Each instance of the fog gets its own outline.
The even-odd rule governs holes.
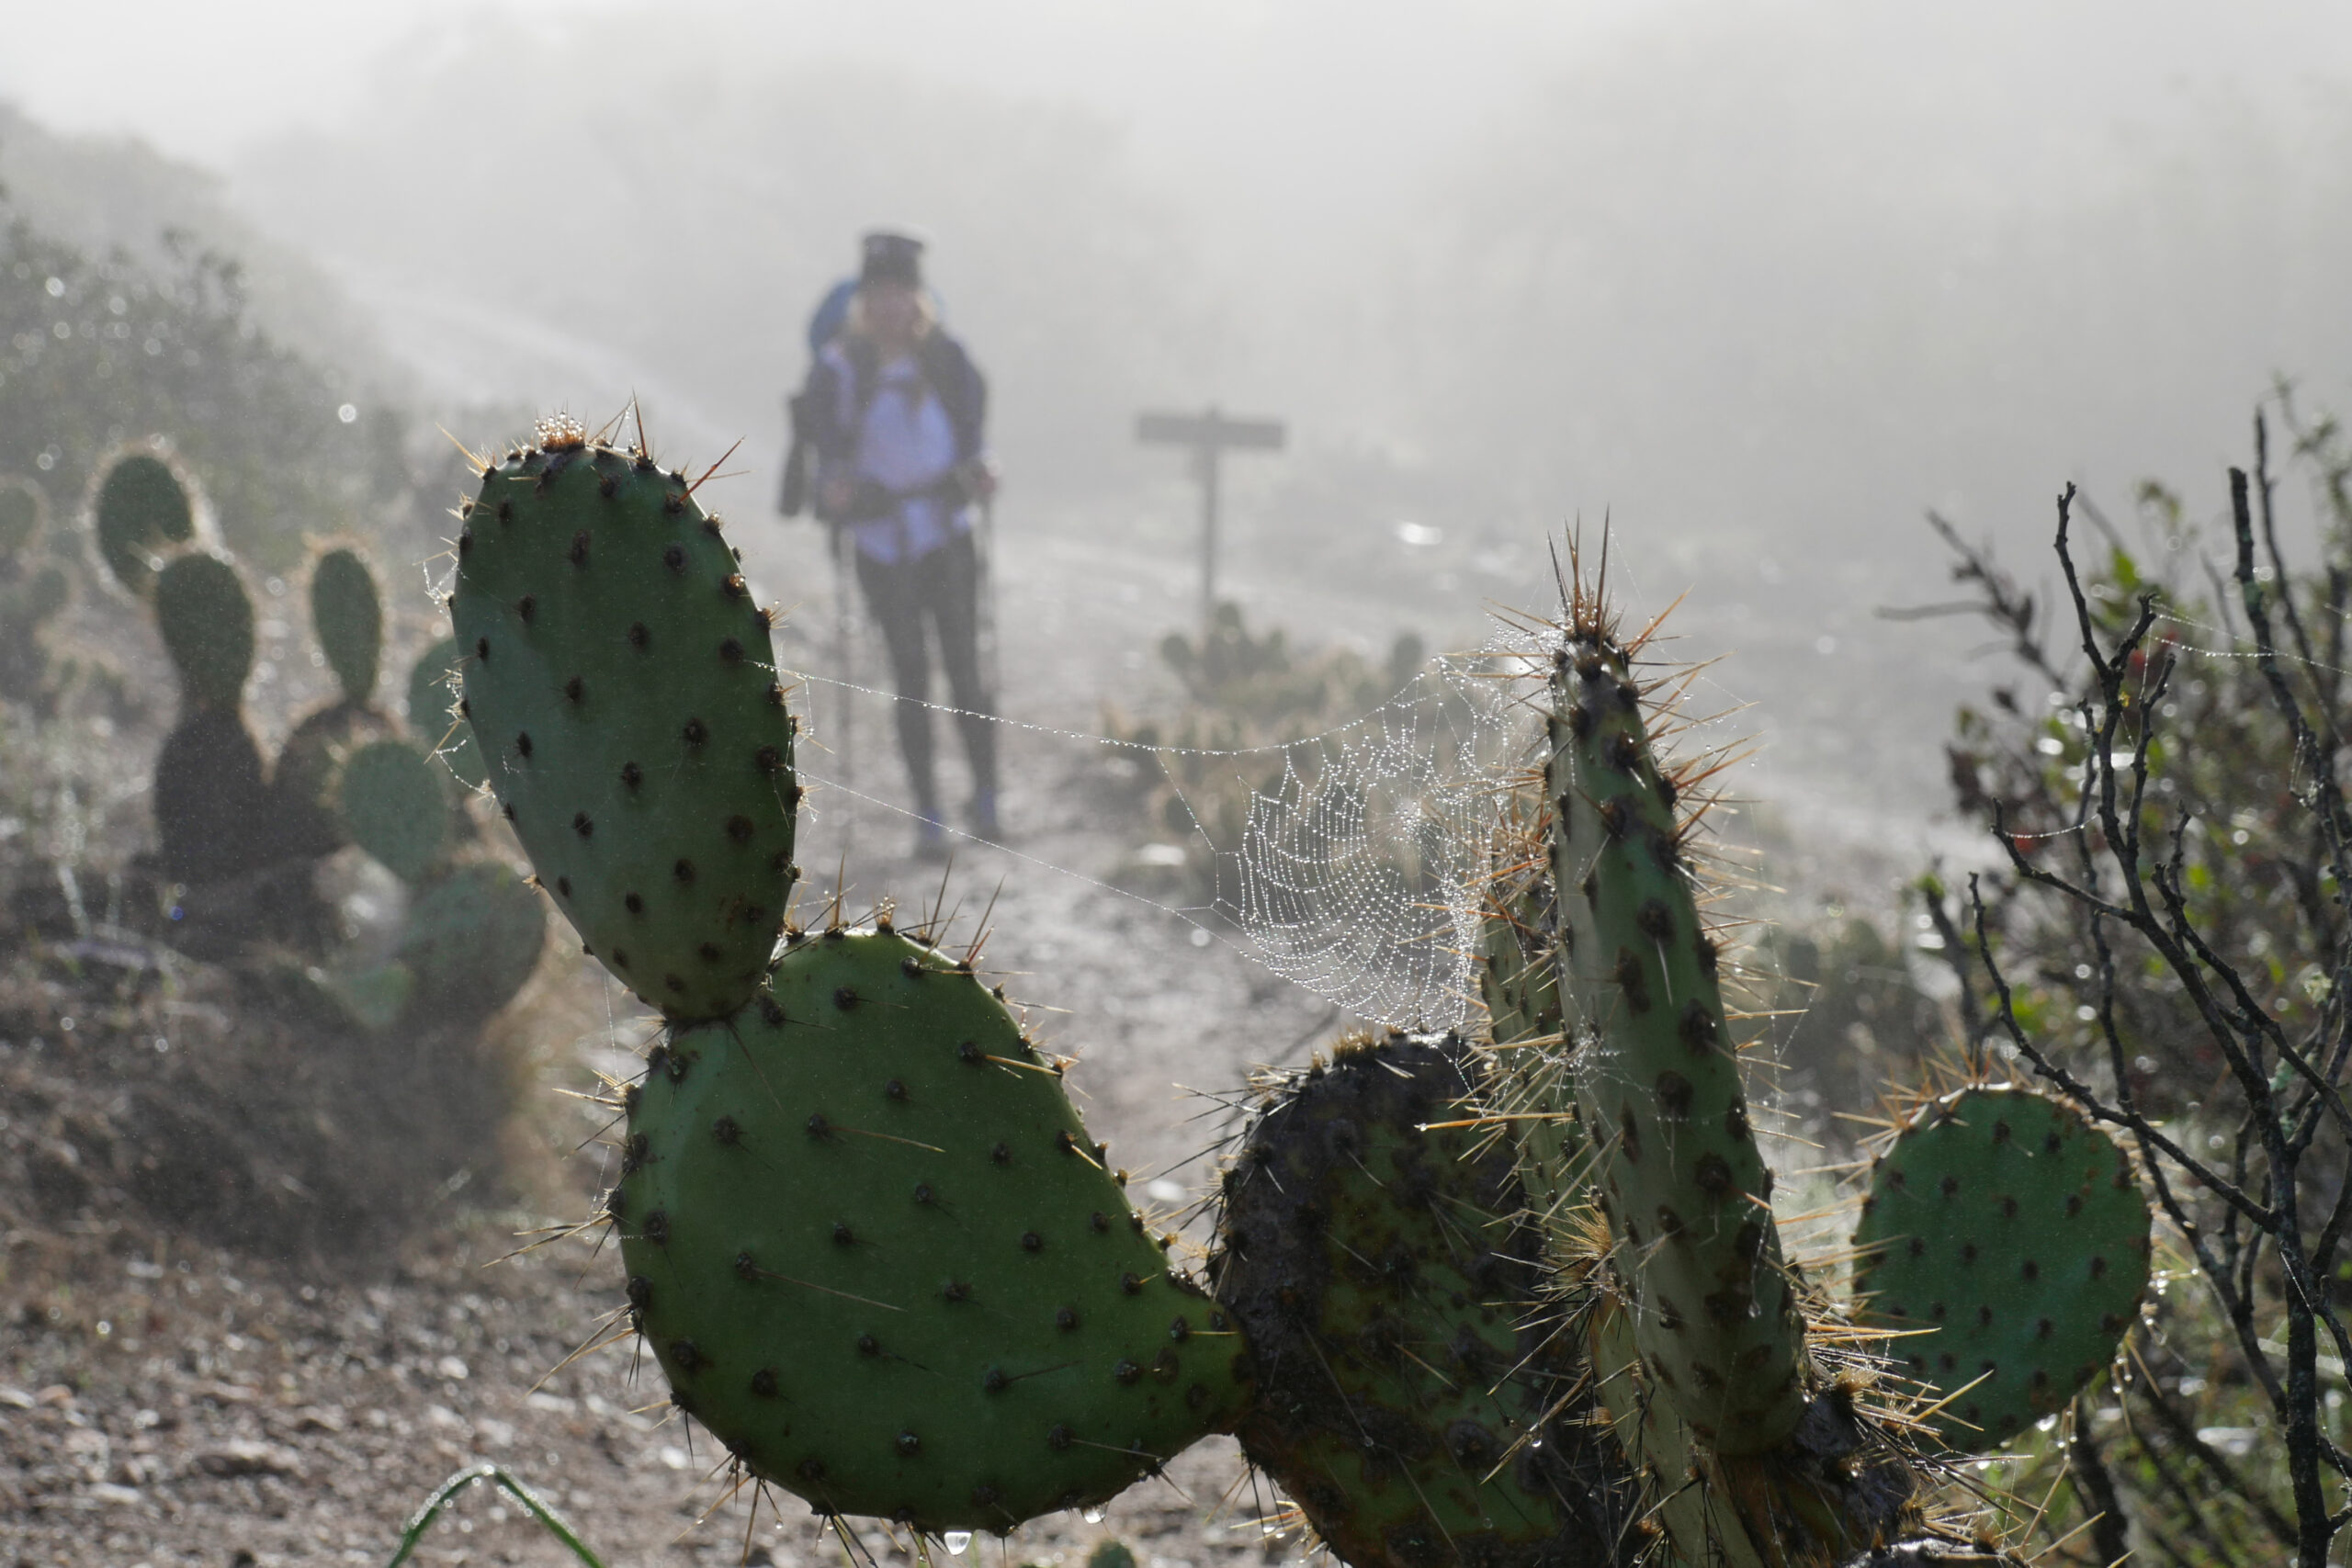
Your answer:
[[[668,451],[707,459],[741,439],[722,506],[765,517],[808,309],[875,221],[919,226],[950,319],[992,377],[1007,536],[1129,544],[1181,578],[1192,502],[1176,460],[1131,442],[1136,410],[1212,401],[1290,422],[1289,453],[1237,465],[1231,592],[1317,636],[1473,637],[1484,598],[1526,602],[1544,580],[1546,530],[1607,516],[1626,581],[1645,609],[1691,591],[1680,625],[1694,653],[1733,652],[1725,694],[1757,702],[1767,787],[1828,807],[1861,838],[1932,815],[1941,716],[1974,682],[1958,628],[1874,622],[1874,607],[1938,596],[1941,564],[1918,516],[1931,505],[2020,558],[2041,547],[2056,488],[2076,479],[2120,513],[2141,476],[2164,475],[2210,515],[2255,399],[2281,373],[2321,407],[2345,402],[2352,231],[2352,23],[2323,6],[2271,6],[2222,19],[2203,7],[1866,5],[1098,6],[491,7],[451,0],[331,23],[309,11],[252,4],[190,17],[108,6],[31,18],[0,78],[30,122],[0,158],[27,207],[76,233],[144,243],[162,214],[256,257],[264,313],[297,342],[327,346],[381,397],[482,440],[549,406],[603,415],[634,394]],[[784,581],[819,571],[813,529],[760,530],[754,560]],[[126,132],[155,148],[131,197],[96,200],[126,180]]]

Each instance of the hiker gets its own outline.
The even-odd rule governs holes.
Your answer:
[[[914,852],[926,859],[944,855],[947,839],[939,801],[931,717],[929,639],[934,634],[973,780],[969,823],[976,835],[992,840],[999,833],[993,694],[984,689],[978,652],[980,563],[974,534],[978,505],[993,495],[997,478],[985,452],[986,383],[962,345],[939,325],[936,305],[922,279],[922,241],[884,231],[864,236],[860,272],[837,330],[820,343],[812,322],[812,366],[793,407],[795,456],[786,474],[785,511],[797,511],[808,476],[794,469],[813,456],[815,515],[850,538],[860,584],[888,648],[897,693],[896,725],[918,819]]]

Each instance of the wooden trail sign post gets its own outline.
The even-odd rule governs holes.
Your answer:
[[[1280,451],[1285,444],[1285,425],[1280,421],[1227,418],[1213,405],[1200,414],[1146,412],[1137,417],[1136,438],[1144,444],[1184,446],[1192,449],[1193,467],[1202,495],[1201,606],[1203,633],[1205,637],[1215,622],[1215,578],[1219,502],[1219,461],[1225,451]]]

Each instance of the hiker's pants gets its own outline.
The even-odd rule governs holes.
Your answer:
[[[856,570],[869,606],[882,632],[895,677],[897,730],[917,809],[927,817],[938,818],[933,740],[928,700],[930,659],[926,627],[933,628],[977,793],[993,795],[997,783],[992,694],[982,689],[978,653],[978,555],[969,531],[954,533],[947,543],[913,559],[883,564],[859,551]]]

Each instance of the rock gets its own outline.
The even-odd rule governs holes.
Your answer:
[[[195,1468],[213,1476],[277,1475],[299,1476],[302,1473],[301,1458],[291,1450],[267,1443],[241,1439],[232,1440],[197,1453],[193,1461]]]

